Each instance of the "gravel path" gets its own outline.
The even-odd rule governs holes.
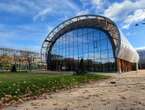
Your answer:
[[[111,74],[113,77],[104,81],[98,81],[95,83],[82,86],[80,88],[76,88],[68,91],[63,91],[49,95],[45,95],[42,97],[36,100],[32,100],[19,105],[14,105],[3,109],[6,110],[145,110],[145,71],[139,71],[138,73],[134,72],[125,73],[121,74]]]

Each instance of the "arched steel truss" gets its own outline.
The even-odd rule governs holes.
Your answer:
[[[53,29],[48,35],[44,41],[42,45],[41,52],[42,61],[45,62],[47,61],[48,54],[50,53],[52,47],[55,42],[59,37],[67,32],[68,32],[77,28],[85,27],[89,27],[100,28],[109,33],[111,38],[113,42],[113,44],[115,48],[115,56],[117,56],[121,44],[121,40],[119,31],[116,25],[113,21],[108,18],[102,16],[94,15],[80,15],[82,16],[77,16],[69,19],[63,22]]]

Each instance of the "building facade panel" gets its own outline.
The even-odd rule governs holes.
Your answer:
[[[133,48],[133,47],[127,39],[120,30],[121,36],[121,44],[118,55],[117,54],[117,58],[119,58],[127,61],[133,63],[137,63],[139,60],[139,56],[135,48]]]

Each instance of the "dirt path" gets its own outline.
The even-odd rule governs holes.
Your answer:
[[[46,96],[36,100],[29,101],[19,105],[6,108],[3,110],[145,110],[145,71],[139,71],[138,73],[134,72],[127,73],[121,74],[112,74],[113,78],[103,81],[96,82],[95,84],[90,84],[83,86],[80,88],[73,89],[68,91],[61,91],[61,92],[50,95],[46,95]],[[109,83],[112,82],[113,84]],[[115,84],[113,83],[116,82]]]

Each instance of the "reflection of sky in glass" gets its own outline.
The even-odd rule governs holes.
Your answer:
[[[93,61],[105,63],[108,62],[114,62],[113,52],[112,50],[112,46],[108,36],[104,31],[98,29],[88,28],[80,28],[67,33],[60,37],[56,42],[52,49],[52,54],[63,56],[63,58],[67,58],[82,59],[80,58],[86,59],[90,59]]]

